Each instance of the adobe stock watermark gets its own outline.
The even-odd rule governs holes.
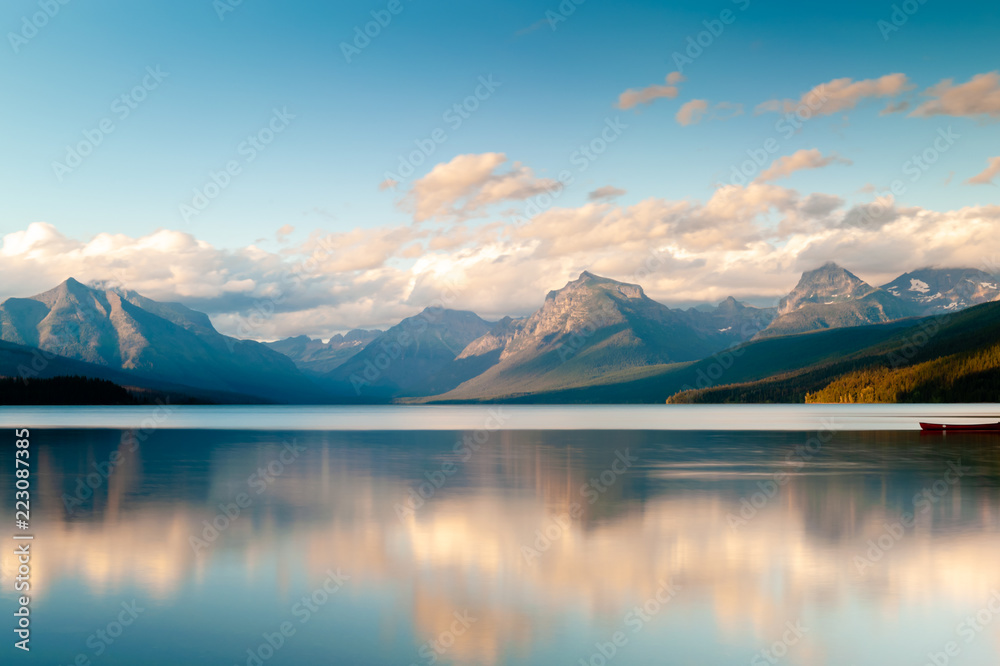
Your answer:
[[[256,132],[249,135],[236,148],[236,157],[226,162],[220,171],[209,170],[208,179],[203,186],[194,188],[192,200],[179,204],[179,212],[184,222],[188,223],[207,209],[211,203],[221,195],[243,171],[244,166],[253,163],[264,150],[282,133],[287,129],[296,116],[288,112],[287,107],[273,109],[271,119]]]
[[[114,619],[88,636],[85,642],[86,647],[90,648],[90,652],[82,651],[76,654],[72,662],[73,666],[91,666],[95,658],[100,657],[122,636],[127,628],[133,625],[145,609],[137,605],[137,600],[134,599],[130,602],[124,602],[120,604],[122,610],[117,613]]]
[[[367,48],[371,45],[372,41],[381,35],[383,30],[389,27],[393,19],[404,11],[405,5],[402,0],[389,0],[384,9],[372,10],[370,14],[373,20],[354,26],[353,38],[350,42],[343,41],[338,45],[348,65]]]
[[[244,3],[244,0],[214,0],[212,6],[221,22],[225,20],[226,15],[233,12]]]
[[[802,445],[797,446],[785,456],[785,468],[772,473],[769,479],[757,482],[758,491],[741,498],[739,511],[727,513],[727,523],[731,529],[736,530],[752,521],[791,479],[791,473],[802,469],[822,450],[823,446],[831,441],[838,428],[834,419],[823,419],[821,423],[822,427]]]
[[[521,32],[521,34],[532,31],[544,25],[548,25],[552,31],[556,31],[559,25],[569,19],[576,11],[578,7],[584,4],[587,0],[564,0],[554,9],[546,10],[545,14],[543,19],[533,24]]]
[[[573,521],[578,520],[583,514],[585,505],[573,500],[567,511],[556,514],[545,527],[535,531],[535,541],[530,545],[521,545],[521,554],[527,564],[531,565],[543,554],[549,551],[556,541],[563,537],[569,530]],[[613,462],[603,471],[580,486],[579,495],[586,500],[586,505],[592,505],[615,484],[620,477],[629,471],[639,459],[626,450],[616,450]]]
[[[576,168],[577,173],[584,173],[620,138],[629,126],[620,120],[619,115],[612,118],[606,117],[601,128],[596,135],[588,141],[579,145],[568,157],[570,164]],[[529,220],[554,206],[567,187],[573,184],[575,178],[571,170],[565,169],[556,174],[555,184],[544,192],[528,198],[520,213],[509,218],[509,225],[516,227],[526,224]]]
[[[780,638],[767,647],[756,653],[750,662],[751,666],[772,666],[780,662],[789,652],[792,647],[798,644],[803,637],[809,632],[809,628],[805,626],[801,619],[794,622],[790,621],[785,623],[785,629]]]
[[[717,386],[726,373],[746,351],[746,347],[740,344],[732,348],[718,352],[710,357],[711,362],[704,368],[698,368],[694,385],[688,384],[683,385],[678,393],[695,390],[703,390]],[[758,333],[766,328],[770,321],[764,313],[757,313],[750,320],[743,322],[740,328],[741,339],[748,340]]]
[[[489,99],[503,83],[494,80],[493,73],[479,77],[472,93],[450,106],[442,113],[441,118],[448,128],[438,127],[431,131],[427,137],[414,140],[415,150],[397,156],[396,172],[385,171],[383,183],[387,187],[393,189],[413,175],[419,167],[434,155],[439,147],[448,141],[450,137],[449,130],[455,133],[480,108],[481,104]]]
[[[683,75],[685,65],[690,65],[704,53],[706,49],[710,48],[725,30],[726,26],[731,25],[735,22],[738,15],[732,9],[722,9],[717,19],[707,19],[701,22],[705,29],[693,35],[689,35],[686,40],[686,47],[683,53],[675,50],[671,56],[677,71]],[[730,0],[742,12],[750,7],[751,0]]]
[[[882,36],[884,41],[888,41],[893,32],[897,32],[908,22],[909,18],[917,13],[928,0],[905,0],[899,4],[890,5],[892,10],[888,19],[881,19],[877,21],[876,26],[879,30]]]
[[[335,571],[327,569],[325,578],[318,587],[295,603],[290,610],[290,615],[298,621],[299,627],[307,624],[344,586],[351,577],[339,569]],[[262,642],[246,649],[245,666],[262,666],[273,658],[278,651],[285,646],[298,630],[292,620],[283,620],[274,631],[261,633]]]
[[[277,479],[285,472],[286,468],[297,460],[306,447],[299,445],[295,439],[290,442],[286,441],[280,453],[265,466],[260,467],[248,477],[246,483],[248,491],[238,493],[231,502],[218,504],[218,512],[211,521],[203,520],[200,536],[195,534],[189,535],[189,543],[196,556],[200,555],[210,547],[253,503],[255,498],[270,488]]]
[[[349,378],[356,395],[360,397],[364,388],[369,387],[379,380],[393,364],[430,326],[438,321],[448,306],[458,298],[461,292],[455,283],[450,283],[442,296],[433,300],[430,305],[417,315],[401,322],[399,331],[393,340],[383,340],[378,344],[381,351],[372,358],[366,359],[364,369],[359,373],[352,373]]]
[[[446,461],[436,470],[424,474],[425,480],[415,487],[410,488],[404,501],[395,504],[394,509],[401,522],[408,520],[436,494],[459,469],[459,464],[451,461]],[[503,413],[503,406],[487,409],[487,415],[482,428],[463,435],[462,440],[454,444],[453,451],[461,464],[465,464],[491,440],[492,434],[503,427],[507,421],[507,415]]]
[[[883,531],[879,536],[867,541],[867,549],[864,554],[854,556],[853,561],[859,575],[863,575],[878,562],[904,538],[908,529],[915,527],[918,515],[925,514],[932,510],[972,468],[964,467],[960,459],[954,462],[948,462],[948,468],[941,478],[915,495],[912,500],[914,507],[913,511],[905,511],[896,522],[883,523]]]
[[[615,313],[609,304],[604,304],[598,312],[588,312],[587,319],[584,324],[570,334],[568,338],[559,342],[556,347],[560,362],[566,362],[574,356],[587,345],[588,341],[600,330],[604,327],[615,323]],[[632,274],[627,280],[637,285],[641,284],[644,280],[660,268],[665,262],[662,251],[656,248],[649,248],[648,255],[642,263],[641,267]]]
[[[949,125],[947,128],[939,127],[935,137],[924,149],[911,155],[900,167],[903,175],[907,176],[910,184],[916,184],[961,137]],[[844,222],[850,226],[861,228],[877,228],[880,221],[887,216],[897,198],[905,194],[908,190],[909,186],[903,178],[895,178],[885,190],[877,195],[874,201],[846,218]]]
[[[57,353],[46,349],[32,348],[29,364],[19,363],[16,372],[23,385],[27,386],[31,380],[39,378],[44,371],[49,367],[50,361],[58,357]],[[56,349],[60,348],[64,340],[74,339],[82,322],[77,321],[68,323],[67,330],[63,335],[53,334],[49,335],[46,345]],[[117,270],[113,272],[114,279],[103,282],[100,288],[107,289],[115,289],[124,285],[127,272],[123,270]],[[86,320],[103,318],[103,314],[99,314],[93,304],[82,304],[81,311]]]
[[[47,26],[52,19],[61,11],[62,7],[68,5],[72,0],[38,0],[37,4],[39,11],[22,17],[20,29],[16,32],[8,31],[8,40],[14,53],[18,54],[22,48],[38,35],[40,30]]]
[[[156,90],[170,74],[162,71],[159,65],[146,67],[146,73],[142,80],[127,92],[115,98],[110,104],[110,115],[103,118],[95,126],[82,131],[83,139],[74,144],[65,146],[65,155],[62,162],[52,161],[52,170],[60,184],[66,176],[81,166],[86,158],[90,156],[118,127],[116,122],[123,122],[148,98],[150,93]]]
[[[826,84],[822,84],[809,93],[808,98],[804,99],[792,111],[787,111],[775,122],[774,131],[787,141],[821,109],[828,99],[825,88]],[[747,149],[746,154],[750,158],[731,168],[729,184],[741,187],[745,186],[756,177],[763,168],[771,162],[771,157],[781,151],[781,142],[773,136],[766,139],[759,148]]]
[[[955,632],[959,638],[963,639],[965,647],[971,644],[1000,614],[1000,591],[994,589],[988,601],[974,613],[968,616],[956,625]],[[928,652],[928,658],[923,666],[947,666],[955,658],[961,655],[964,646],[956,640],[946,642],[940,651],[934,651]]]
[[[418,655],[428,664],[434,664],[449,651],[459,637],[465,634],[478,619],[471,615],[470,611],[466,609],[460,613],[457,611],[453,613],[453,619],[448,628],[442,631],[438,635],[422,644],[418,649]],[[418,666],[414,662],[409,666]]]
[[[892,369],[897,369],[912,362],[922,348],[926,346],[943,326],[950,322],[953,315],[949,313],[944,315],[925,320],[920,323],[920,329],[908,337],[898,351],[894,350],[889,353],[888,358],[889,364]]]
[[[594,643],[595,651],[588,656],[578,660],[578,666],[604,666],[617,656],[629,643],[631,638],[643,630],[677,595],[684,587],[670,580],[661,580],[656,591],[641,604],[636,605],[625,614],[622,620],[623,629],[615,631],[607,641],[599,641]]]
[[[119,448],[112,452],[106,462],[92,462],[93,471],[78,477],[73,495],[63,493],[62,498],[67,514],[72,515],[76,509],[93,496],[95,491],[109,479],[114,471],[126,461],[129,454],[135,453],[141,444],[147,440],[176,409],[167,400],[156,400],[157,406],[150,416],[143,419],[138,430],[129,430],[122,433]]]

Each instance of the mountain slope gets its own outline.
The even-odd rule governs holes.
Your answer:
[[[980,270],[967,268],[949,269],[926,268],[904,274],[882,287],[888,293],[912,304],[924,314],[937,314],[964,309],[973,305],[994,301],[1000,298],[1000,286],[995,277]]]
[[[277,341],[263,343],[269,348],[291,358],[298,368],[307,372],[319,374],[326,374],[338,367],[363,349],[365,345],[378,337],[383,332],[376,330],[372,331],[356,329],[344,334],[333,335],[326,344],[319,339],[314,340],[304,335],[292,337]]]
[[[757,308],[746,305],[729,296],[714,308],[690,308],[683,313],[690,323],[692,327],[707,334],[715,333],[724,341],[724,348],[749,340],[762,330],[766,329],[777,316],[777,308]]]
[[[861,298],[872,292],[875,289],[853,274],[834,263],[830,262],[817,269],[804,272],[795,288],[779,302],[778,311],[779,316],[798,310],[808,304],[825,304],[840,303]]]
[[[777,317],[769,326],[757,335],[757,339],[801,333],[816,330],[871,325],[916,316],[920,310],[882,290],[875,290],[855,300],[828,304],[807,303],[799,309]]]
[[[829,263],[820,268],[803,274],[799,282],[792,292],[780,302],[777,317],[755,337],[762,338],[786,335],[822,329],[869,325],[915,316],[922,312],[921,308],[886,291],[872,287],[836,264]]]
[[[855,331],[879,330],[892,331],[892,335],[861,350],[840,349],[832,358],[818,360],[803,358],[788,369],[777,368],[772,377],[745,378],[735,375],[725,377],[727,384],[678,393],[669,402],[682,403],[752,402],[865,402],[894,401],[909,402],[1000,401],[1000,303],[987,303],[953,314],[885,325],[863,327]],[[826,334],[806,334],[752,343],[749,347],[770,342],[798,345],[804,340]]]
[[[648,298],[638,285],[622,283],[585,272],[563,288],[548,294],[542,308],[525,320],[502,320],[485,336],[469,345],[457,361],[477,362],[489,368],[451,391],[434,397],[434,401],[478,400],[548,391],[599,382],[608,374],[645,366],[695,360],[725,347],[734,339],[732,329],[723,332],[717,324],[718,311],[702,317],[670,309]],[[727,303],[723,313],[732,317],[737,308]]]
[[[327,387],[339,396],[367,400],[383,400],[404,396],[427,395],[447,391],[483,369],[477,363],[454,362],[465,347],[491,329],[491,324],[471,312],[429,307],[419,314],[405,319],[378,336],[347,361],[324,376]]]
[[[0,339],[97,366],[124,372],[128,375],[178,386],[194,387],[200,391],[215,391],[241,394],[272,401],[317,401],[323,396],[298,370],[288,358],[258,343],[230,338],[215,331],[207,316],[178,304],[157,302],[130,291],[90,288],[71,278],[55,288],[30,298],[11,298],[0,305]]]

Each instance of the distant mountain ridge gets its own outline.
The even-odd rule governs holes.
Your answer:
[[[779,316],[756,337],[761,338],[832,328],[867,325],[958,310],[1000,298],[1000,286],[992,276],[975,269],[943,269],[927,268],[904,274],[879,288],[869,285],[835,263],[829,263],[816,270],[804,272],[794,290],[779,303]]]
[[[368,330],[354,329],[345,334],[335,334],[325,343],[320,340],[315,340],[303,335],[292,337],[277,341],[263,343],[268,347],[291,358],[297,367],[303,371],[318,374],[326,374],[337,368],[363,349],[365,345],[378,337],[383,332],[379,330]]]
[[[1000,284],[995,277],[977,269],[943,269],[926,268],[906,273],[880,288],[895,296],[911,303],[920,309],[922,314],[937,314],[964,309],[981,303],[994,301],[1000,298]]]
[[[71,277],[53,289],[29,298],[11,298],[0,305],[0,340],[32,347],[64,358],[104,367],[143,379],[206,390],[248,395],[260,399],[278,401],[318,401],[323,395],[298,370],[288,358],[256,342],[231,338],[217,332],[206,315],[176,303],[161,303],[127,290],[90,288]]]
[[[749,337],[740,337],[748,327],[755,333],[774,315],[739,304],[732,298],[710,312],[673,310],[647,297],[640,286],[597,276],[586,271],[561,289],[549,292],[541,308],[529,317],[521,320],[503,319],[486,335],[470,344],[459,356],[459,360],[476,361],[488,369],[435,399],[464,400],[548,391],[600,380],[603,375],[653,365],[696,360]]]
[[[349,359],[326,374],[324,386],[336,395],[351,399],[388,399],[448,391],[468,377],[473,371],[468,363],[456,363],[456,359],[467,345],[489,331],[492,325],[471,312],[437,308],[427,308],[419,314],[405,319],[373,339]]]
[[[107,380],[123,386],[206,401],[381,403],[396,401],[437,402],[515,401],[582,399],[644,401],[641,387],[665,386],[657,377],[700,382],[690,372],[717,372],[718,355],[749,342],[774,339],[775,347],[752,347],[763,352],[742,357],[736,377],[754,381],[787,371],[793,362],[781,350],[795,348],[802,359],[810,345],[833,339],[875,342],[880,324],[908,326],[922,316],[959,311],[1000,297],[1000,285],[990,274],[973,269],[918,269],[876,288],[833,262],[806,272],[776,308],[753,307],[730,297],[716,305],[675,310],[649,298],[641,286],[583,272],[560,289],[549,291],[538,310],[526,317],[489,322],[472,312],[430,307],[383,332],[357,330],[331,336],[328,342],[298,336],[268,343],[234,339],[216,331],[208,316],[177,303],[162,303],[128,290],[97,284],[88,287],[71,278],[53,289],[29,298],[11,298],[0,305],[0,376],[48,377],[72,375]],[[825,329],[854,329],[859,333],[833,338],[812,337]],[[818,362],[837,349],[808,354]]]

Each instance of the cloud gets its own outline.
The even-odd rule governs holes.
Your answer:
[[[671,72],[665,79],[666,85],[656,84],[639,89],[629,89],[620,94],[616,106],[623,110],[631,109],[641,104],[648,104],[659,98],[676,98],[680,89],[675,85],[685,79],[679,72]]]
[[[675,117],[677,121],[680,125],[685,126],[698,123],[706,113],[708,108],[708,104],[707,100],[699,99],[693,99],[681,106]]]
[[[716,119],[727,119],[741,115],[745,112],[742,104],[724,101],[718,104],[714,107],[712,117]],[[724,114],[727,110],[729,114]]]
[[[763,182],[776,180],[788,177],[796,171],[821,168],[834,163],[851,164],[851,161],[834,154],[824,157],[818,149],[802,149],[790,155],[781,157],[773,161],[771,166],[760,174],[756,180]]]
[[[716,302],[727,296],[778,298],[795,284],[801,270],[848,257],[860,276],[877,285],[920,265],[979,267],[984,256],[1000,256],[1000,206],[973,207],[943,212],[877,201],[850,208],[839,196],[818,192],[806,194],[759,179],[745,186],[723,185],[704,200],[649,197],[627,206],[613,200],[622,191],[609,185],[593,190],[583,206],[551,207],[517,224],[454,221],[432,226],[408,224],[305,234],[305,239],[272,251],[253,245],[238,249],[218,248],[188,232],[164,229],[140,237],[104,233],[85,239],[69,238],[51,224],[37,222],[0,238],[0,297],[25,296],[44,291],[72,275],[83,281],[109,280],[161,301],[178,301],[209,314],[220,331],[262,340],[302,334],[323,338],[353,328],[387,328],[448,293],[448,307],[472,310],[489,319],[531,313],[547,291],[560,287],[585,269],[629,282],[654,259],[655,269],[639,280],[650,297],[667,303]],[[502,154],[464,155],[434,168],[410,200],[435,220],[460,218],[471,210],[536,189],[540,180]],[[775,161],[768,170],[774,178],[842,158],[801,150]]]
[[[743,104],[722,101],[709,109],[709,100],[693,99],[681,106],[674,118],[683,126],[698,124],[702,119],[715,120],[726,120],[743,114]]]
[[[383,191],[391,189],[395,189],[400,183],[396,180],[391,178],[387,178],[378,184],[378,191]]]
[[[285,224],[280,228],[277,231],[275,235],[276,239],[280,242],[284,242],[290,234],[291,234],[295,231],[295,227],[289,224]]]
[[[548,25],[551,26],[551,22],[546,17],[530,25],[515,32],[515,36],[522,36],[534,32],[543,27]]]
[[[937,115],[962,116],[981,116],[1000,117],[1000,73],[994,71],[976,75],[968,82],[955,86],[952,79],[946,79],[925,91],[922,95],[934,98],[919,105],[909,116],[916,117],[927,117]]]
[[[523,200],[557,187],[556,181],[536,178],[530,169],[515,161],[505,173],[497,171],[508,161],[506,155],[501,153],[461,154],[449,162],[438,164],[426,175],[415,182],[404,204],[412,209],[415,220],[419,222],[430,220],[460,220],[475,216],[491,205],[505,201]]]
[[[966,181],[968,184],[977,185],[992,184],[993,178],[1000,174],[1000,157],[994,157],[989,159],[989,164],[986,169]]]
[[[610,200],[626,194],[626,190],[611,186],[604,186],[591,191],[588,195],[588,200],[593,201]]]
[[[855,81],[849,78],[835,79],[815,87],[802,95],[798,100],[788,99],[780,100],[774,99],[763,102],[756,107],[756,113],[773,112],[791,113],[801,108],[809,108],[813,115],[829,115],[842,111],[853,109],[858,103],[867,98],[878,98],[893,97],[913,87],[903,73],[894,73],[879,78]]]
[[[902,101],[890,103],[879,112],[879,116],[902,112],[910,108],[910,102],[905,100]]]

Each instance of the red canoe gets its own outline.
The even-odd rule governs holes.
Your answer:
[[[962,425],[950,424],[937,424],[920,422],[921,430],[938,432],[959,431],[971,432],[994,431],[1000,431],[1000,422],[996,423],[980,424],[966,424]]]

